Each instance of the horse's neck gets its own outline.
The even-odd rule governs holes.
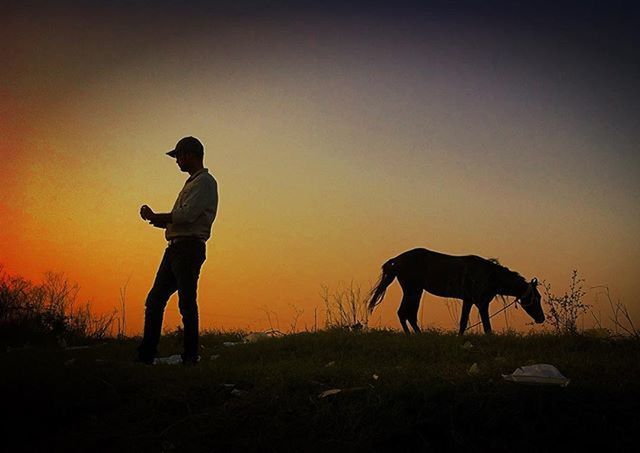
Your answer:
[[[505,275],[505,277],[499,286],[498,291],[499,294],[507,296],[520,297],[526,291],[527,287],[527,283],[525,279],[518,275]]]

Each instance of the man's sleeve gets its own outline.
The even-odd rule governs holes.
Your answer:
[[[193,186],[183,199],[179,205],[172,210],[172,223],[177,224],[192,223],[208,208],[215,209],[217,202],[217,186],[215,181],[204,179],[197,184]]]

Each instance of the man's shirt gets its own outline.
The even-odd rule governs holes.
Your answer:
[[[173,222],[167,225],[164,237],[169,240],[180,237],[195,237],[206,241],[211,236],[211,228],[217,212],[218,202],[218,196],[217,183],[213,176],[209,173],[207,168],[202,168],[189,177],[179,194],[171,212]]]

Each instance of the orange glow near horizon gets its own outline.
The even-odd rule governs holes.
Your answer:
[[[262,330],[269,327],[265,311],[277,312],[280,330],[288,330],[295,309],[305,310],[297,327],[313,326],[315,309],[322,320],[321,285],[337,288],[352,281],[365,292],[378,277],[382,262],[410,248],[424,247],[450,254],[494,257],[523,276],[551,282],[556,292],[564,292],[574,267],[586,280],[586,287],[605,285],[640,318],[638,269],[640,262],[637,156],[629,157],[632,141],[610,142],[554,80],[536,92],[542,76],[514,64],[495,74],[489,65],[454,42],[444,49],[411,47],[397,35],[383,48],[357,41],[340,48],[338,37],[322,41],[312,32],[293,40],[293,32],[262,24],[221,30],[216,40],[198,33],[157,48],[133,40],[139,51],[117,48],[124,56],[119,60],[110,53],[115,41],[106,24],[80,44],[85,32],[69,26],[67,35],[47,43],[50,30],[39,28],[21,42],[23,53],[15,59],[15,83],[0,89],[1,143],[0,262],[6,272],[39,282],[46,271],[63,272],[80,286],[80,301],[90,300],[96,312],[109,312],[117,306],[119,290],[127,281],[128,334],[141,332],[144,303],[165,246],[162,231],[149,226],[137,216],[142,203],[162,213],[170,209],[186,177],[164,153],[183,135],[197,135],[205,145],[205,164],[220,183],[220,205],[199,285],[202,328]],[[456,328],[444,300],[425,294],[421,316],[425,327]],[[395,315],[401,296],[396,283],[372,318],[372,325],[399,327]],[[528,320],[522,310],[509,312],[511,325],[528,330]],[[170,329],[179,323],[177,305],[171,301],[164,325]],[[416,54],[425,59],[425,67],[414,65]],[[61,66],[53,57],[55,49],[63,54]],[[607,306],[599,301],[597,307],[607,319]],[[494,321],[498,329],[505,325],[502,315]],[[586,301],[596,304],[594,289]],[[486,37],[477,46],[493,45]]]

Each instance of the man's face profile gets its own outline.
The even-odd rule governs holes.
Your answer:
[[[181,171],[186,172],[187,172],[191,165],[191,162],[195,156],[191,153],[184,152],[180,152],[176,154],[176,161]]]

